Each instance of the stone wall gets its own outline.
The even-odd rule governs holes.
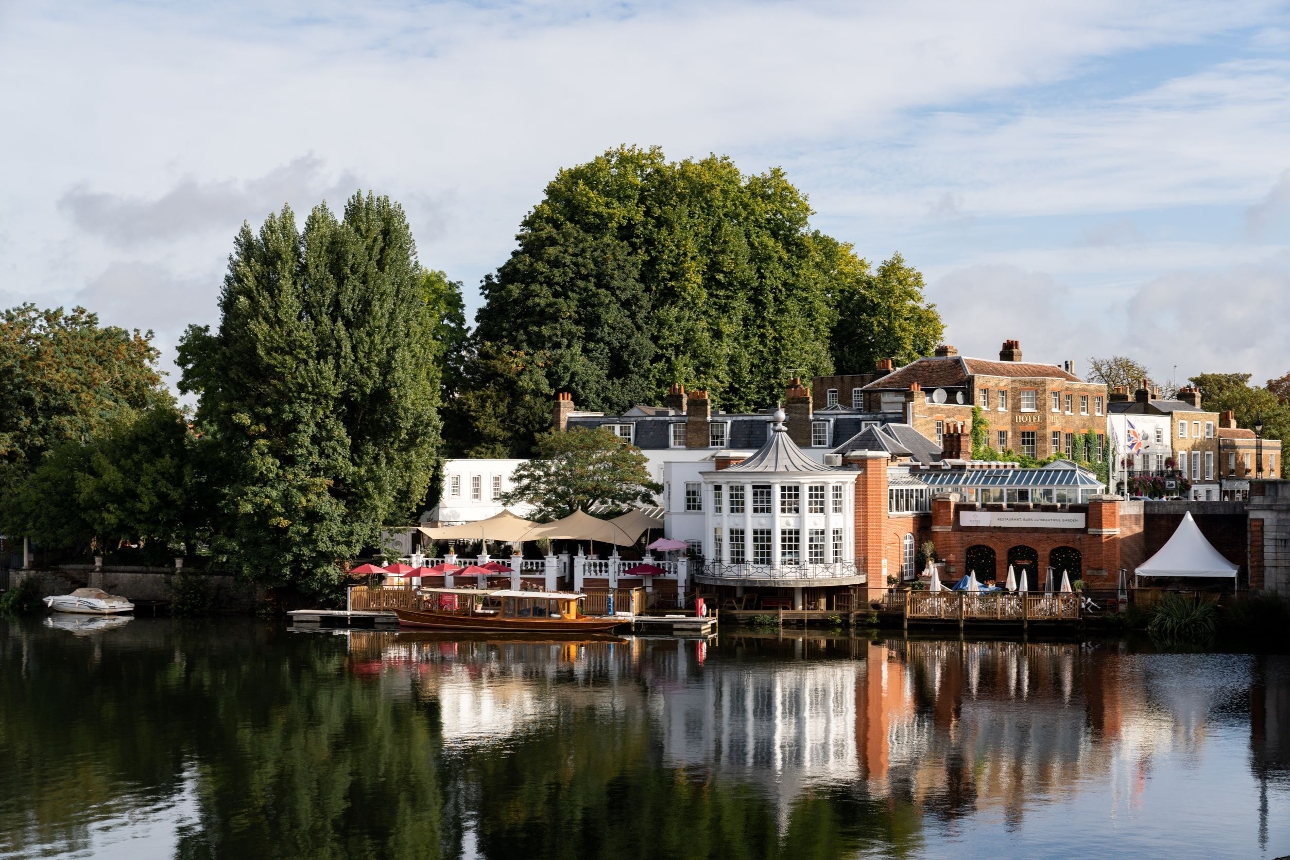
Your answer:
[[[77,588],[88,587],[101,588],[111,594],[124,597],[133,601],[169,601],[173,598],[170,586],[174,573],[147,573],[114,571],[109,569],[103,571],[69,570],[10,570],[10,587],[16,586],[26,578],[32,576],[39,576],[41,597],[69,593]],[[194,574],[204,579],[215,598],[215,608],[226,609],[251,610],[255,606],[256,596],[253,590],[238,585],[233,576]]]
[[[1290,597],[1290,481],[1280,480],[1251,481],[1250,496],[1246,503],[1249,519],[1250,588],[1261,588]]]

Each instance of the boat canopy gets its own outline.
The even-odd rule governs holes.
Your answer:
[[[1135,573],[1141,576],[1182,577],[1235,577],[1239,569],[1218,552],[1200,531],[1191,514],[1187,512],[1172,536],[1158,552],[1136,569]]]
[[[500,598],[528,598],[550,600],[578,600],[586,597],[585,593],[563,592],[552,592],[509,590],[499,590],[488,592],[488,596]]]

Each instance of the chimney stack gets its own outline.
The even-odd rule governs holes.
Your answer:
[[[971,446],[969,434],[965,433],[963,423],[954,424],[952,429],[947,429],[942,436],[942,459],[949,460],[971,460]]]
[[[954,346],[946,344],[942,344],[937,346],[934,353],[936,357],[953,357],[958,355],[958,350]]]
[[[686,449],[709,447],[710,437],[711,403],[706,390],[696,390],[689,393],[686,409]]]
[[[1004,342],[999,354],[1001,362],[1018,362],[1022,361],[1022,352],[1018,340],[1008,340]]]
[[[785,412],[787,417],[787,431],[791,439],[801,447],[809,447],[811,443],[811,422],[813,414],[813,401],[810,391],[802,386],[800,378],[796,377],[791,380],[786,392]]]
[[[1070,374],[1074,375],[1074,369],[1073,360],[1066,360],[1063,364],[1064,371]]]
[[[1127,402],[1129,399],[1128,395],[1124,386],[1116,386],[1110,394],[1110,402]]]
[[[1144,378],[1139,381],[1137,390],[1135,392],[1135,400],[1139,403],[1147,403],[1151,399],[1150,384],[1148,379]]]
[[[1221,414],[1219,427],[1227,429],[1237,429],[1237,424],[1234,415],[1234,411],[1230,410],[1225,410]]]
[[[1201,406],[1201,394],[1198,389],[1189,386],[1178,390],[1177,395],[1178,399],[1200,410]]]
[[[876,375],[881,376],[892,372],[894,363],[892,358],[879,359],[876,364]]]
[[[669,392],[664,399],[664,406],[680,414],[686,414],[687,410],[687,396],[684,386],[678,383],[675,383],[670,386]]]
[[[553,429],[560,432],[565,432],[568,428],[568,419],[575,409],[571,393],[566,391],[562,391],[557,393],[554,405],[553,420]]]

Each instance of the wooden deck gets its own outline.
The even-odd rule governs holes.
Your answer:
[[[288,613],[292,625],[303,627],[370,628],[381,627],[399,627],[398,616],[394,612],[386,611],[356,610],[295,610]]]
[[[1032,623],[1078,625],[1082,622],[1081,595],[1073,593],[1035,594],[978,594],[942,591],[938,592],[908,592],[904,594],[902,613],[905,629],[912,623],[939,624],[957,624],[961,629],[969,624],[1019,626],[1024,630]]]
[[[712,617],[698,617],[694,615],[670,614],[658,615],[638,615],[632,620],[633,632],[647,634],[667,634],[683,637],[703,637],[715,634],[717,629],[717,619]]]

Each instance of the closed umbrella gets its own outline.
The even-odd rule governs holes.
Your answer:
[[[1009,565],[1005,586],[1007,592],[1011,593],[1016,591],[1018,586],[1013,567]]]
[[[931,576],[928,588],[928,592],[939,592],[943,587],[939,579],[938,573],[936,569],[932,567]]]
[[[1050,567],[1046,569],[1045,577],[1044,590],[1046,594],[1051,594],[1053,591],[1053,568]]]
[[[966,590],[970,593],[976,593],[980,591],[980,586],[975,576],[975,572],[970,572],[969,579]]]
[[[1025,595],[1028,591],[1028,576],[1025,570],[1023,569],[1022,573],[1018,580],[1018,589],[1019,593]]]
[[[1063,593],[1071,593],[1072,590],[1067,571],[1063,570],[1060,586],[1060,591]]]

